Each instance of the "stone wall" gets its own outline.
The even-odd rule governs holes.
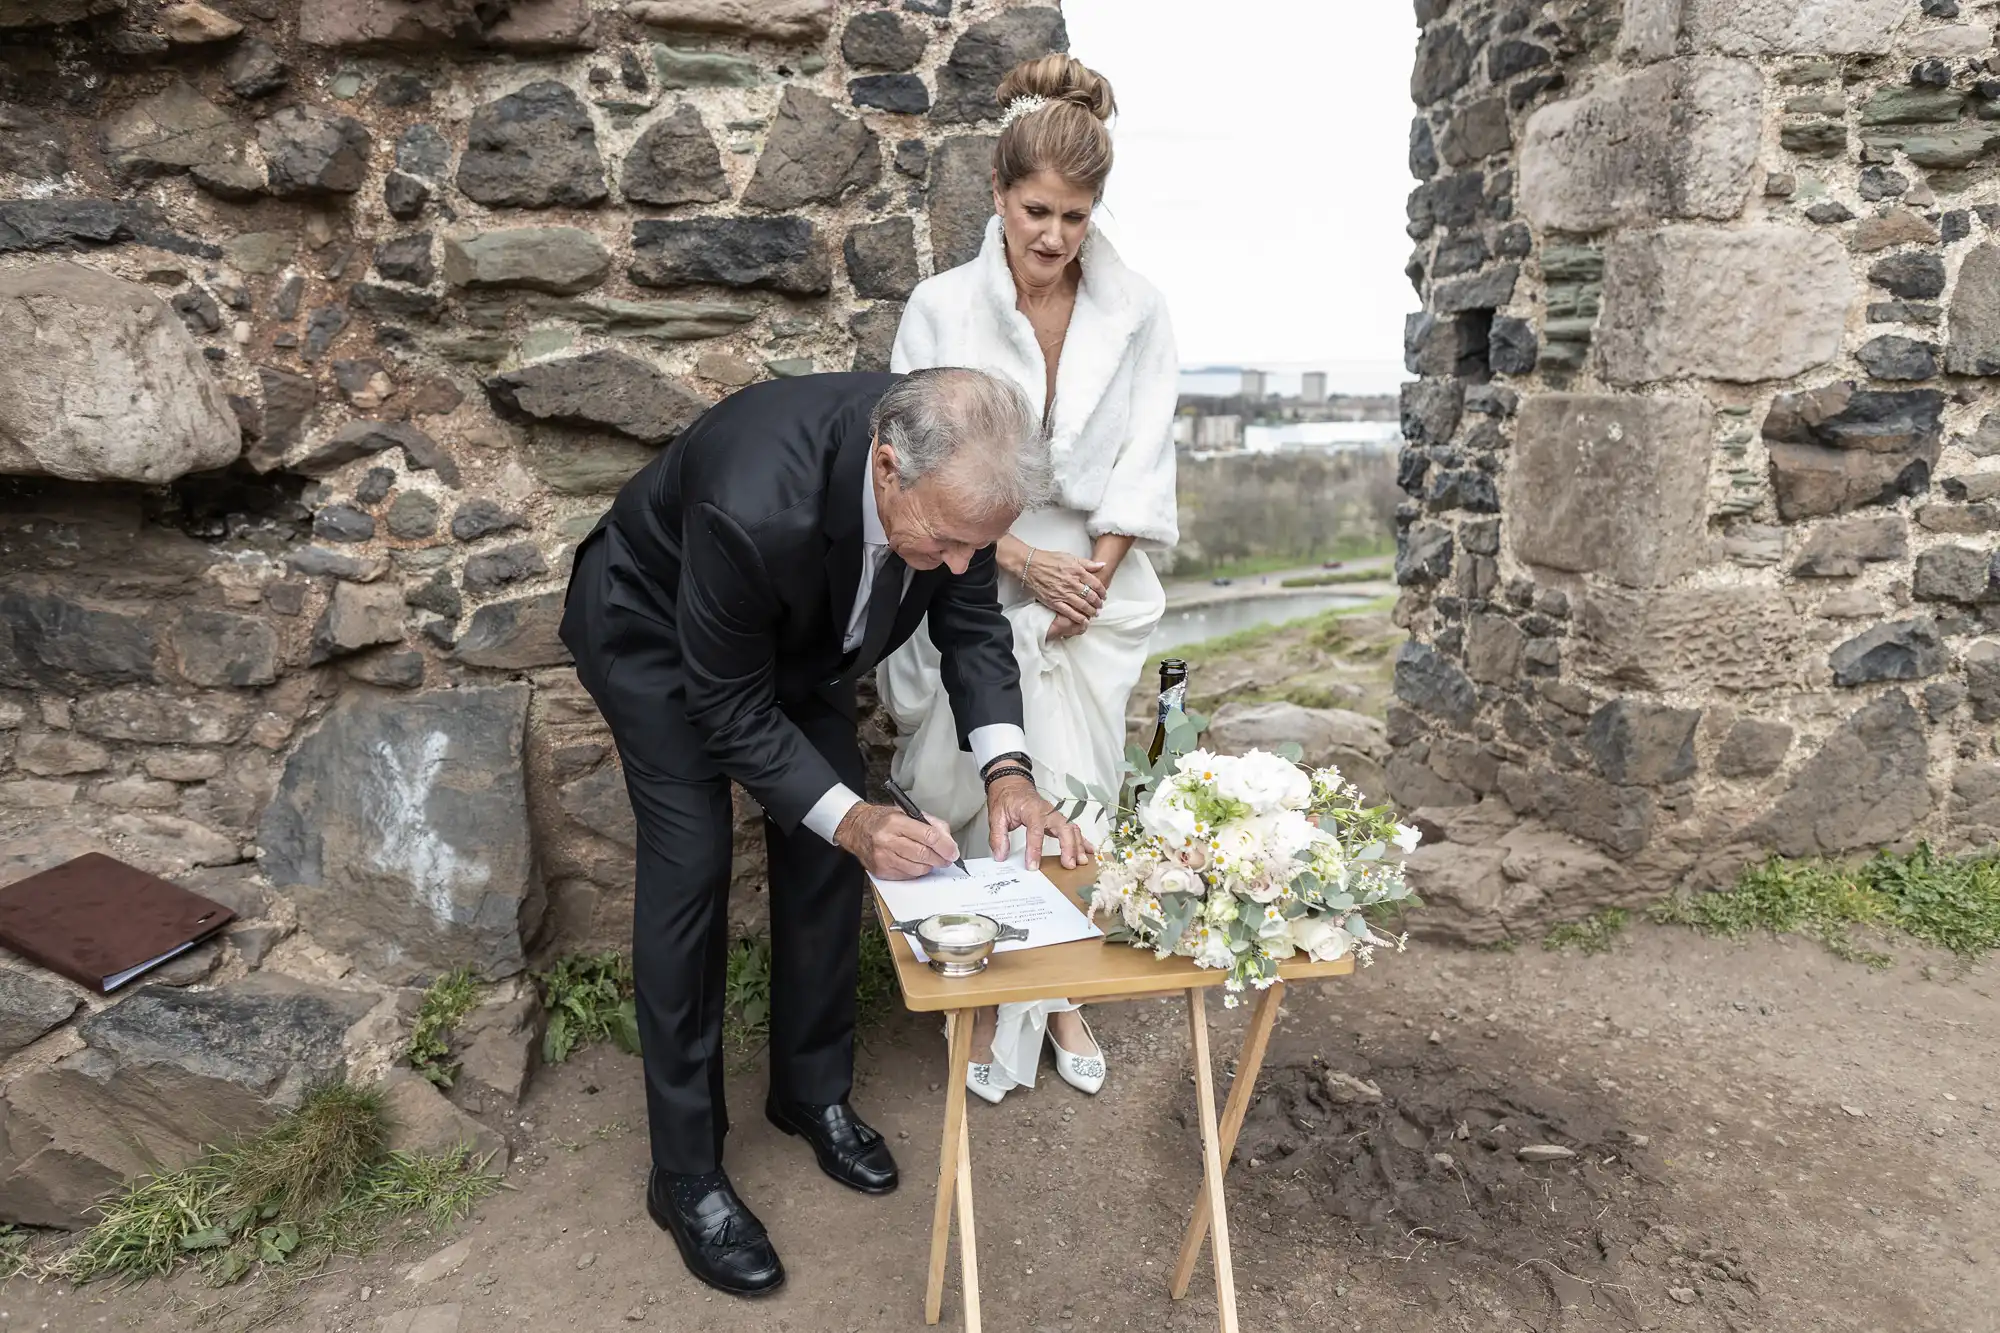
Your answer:
[[[885,365],[902,300],[921,277],[971,256],[991,207],[987,183],[999,76],[1016,61],[1067,45],[1056,8],[994,0],[496,0],[0,0],[0,527],[0,882],[94,845],[244,901],[243,926],[168,980],[201,986],[121,1026],[42,973],[1,974],[0,1217],[62,1221],[123,1170],[134,1142],[168,1159],[183,1149],[171,1132],[134,1129],[146,1105],[202,1120],[157,1087],[208,1087],[185,1067],[133,1084],[129,1051],[168,1049],[133,1024],[205,1031],[199,1009],[271,1017],[266,1061],[225,1070],[227,1127],[337,1066],[353,993],[380,998],[372,1031],[392,1034],[409,986],[461,963],[502,979],[559,950],[626,943],[634,830],[609,738],[553,635],[572,550],[621,482],[715,398],[762,378]],[[114,1129],[80,1144],[45,1115],[63,1081]],[[275,1008],[252,993],[277,973],[330,998]],[[741,877],[754,889],[758,859],[746,844]]]
[[[2000,187],[2000,65],[1991,0],[1418,0],[1410,271],[1425,310],[1409,320],[1399,547],[1400,619],[1414,634],[1399,660],[1390,726],[1393,792],[1441,841],[1419,853],[1433,928],[1476,939],[1724,878],[1763,854],[1851,853],[1926,839],[1950,848],[1991,840],[2000,826],[2000,771],[1991,724],[2000,714],[2000,471]]]

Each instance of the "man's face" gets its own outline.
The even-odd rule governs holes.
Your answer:
[[[972,513],[943,478],[934,475],[905,490],[899,482],[893,452],[877,443],[871,455],[871,476],[876,489],[878,510],[890,548],[913,569],[930,570],[944,564],[954,574],[963,574],[978,551],[997,542],[1011,527],[1018,515],[1009,511]]]

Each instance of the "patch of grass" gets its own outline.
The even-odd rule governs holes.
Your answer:
[[[1252,577],[1277,571],[1290,570],[1320,564],[1329,559],[1345,561],[1376,558],[1395,553],[1394,535],[1378,535],[1337,539],[1332,548],[1299,553],[1260,555],[1213,564],[1198,562],[1177,565],[1168,577],[1176,579],[1226,577],[1233,578]]]
[[[1946,858],[1925,845],[1908,854],[1882,853],[1864,862],[1774,858],[1744,872],[1732,889],[1670,898],[1653,908],[1654,920],[1735,938],[1760,929],[1812,937],[1841,958],[1883,969],[1893,962],[1886,954],[1860,946],[1853,938],[1859,929],[1893,930],[1972,962],[2000,947],[2000,852]]]
[[[1606,908],[1577,921],[1561,923],[1549,928],[1543,939],[1543,948],[1549,952],[1573,948],[1584,954],[1596,954],[1608,952],[1616,938],[1630,922],[1629,912],[1619,908]]]
[[[631,963],[627,956],[614,950],[595,955],[571,955],[558,959],[548,970],[533,974],[549,1019],[543,1042],[544,1063],[561,1064],[579,1047],[610,1039],[628,1054],[639,1054],[639,1043]]]
[[[725,980],[725,1038],[739,1061],[753,1055],[768,1041],[771,976],[771,944],[766,936],[745,936],[731,944]],[[860,926],[857,984],[857,1026],[864,1030],[882,1021],[892,1012],[897,993],[893,956],[882,932],[870,918]]]
[[[188,1167],[143,1178],[99,1205],[100,1219],[42,1273],[76,1283],[106,1278],[134,1280],[167,1275],[186,1262],[196,1264],[218,1285],[238,1281],[257,1266],[295,1270],[339,1253],[363,1254],[398,1217],[420,1212],[436,1228],[458,1220],[500,1183],[462,1148],[444,1156],[386,1153],[387,1123],[380,1093],[334,1083],[311,1092],[299,1107],[260,1133],[229,1147],[209,1150]]]
[[[452,1059],[451,1039],[458,1025],[478,1001],[478,988],[472,969],[460,968],[435,979],[422,995],[417,1016],[405,1053],[408,1064],[425,1078],[441,1088],[451,1087],[460,1066]]]
[[[1382,582],[1393,578],[1393,571],[1385,568],[1366,569],[1344,569],[1288,578],[1281,580],[1281,588],[1309,588],[1368,582]]]

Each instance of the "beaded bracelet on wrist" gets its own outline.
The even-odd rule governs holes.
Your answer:
[[[1033,775],[1030,770],[1016,765],[1006,765],[990,771],[984,778],[985,785],[988,789],[997,781],[1006,777],[1019,776],[1033,782]]]

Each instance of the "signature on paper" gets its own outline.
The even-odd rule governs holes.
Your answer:
[[[1010,878],[989,883],[983,887],[990,897],[996,895],[1002,890],[1016,885],[1020,882],[1018,878]]]

